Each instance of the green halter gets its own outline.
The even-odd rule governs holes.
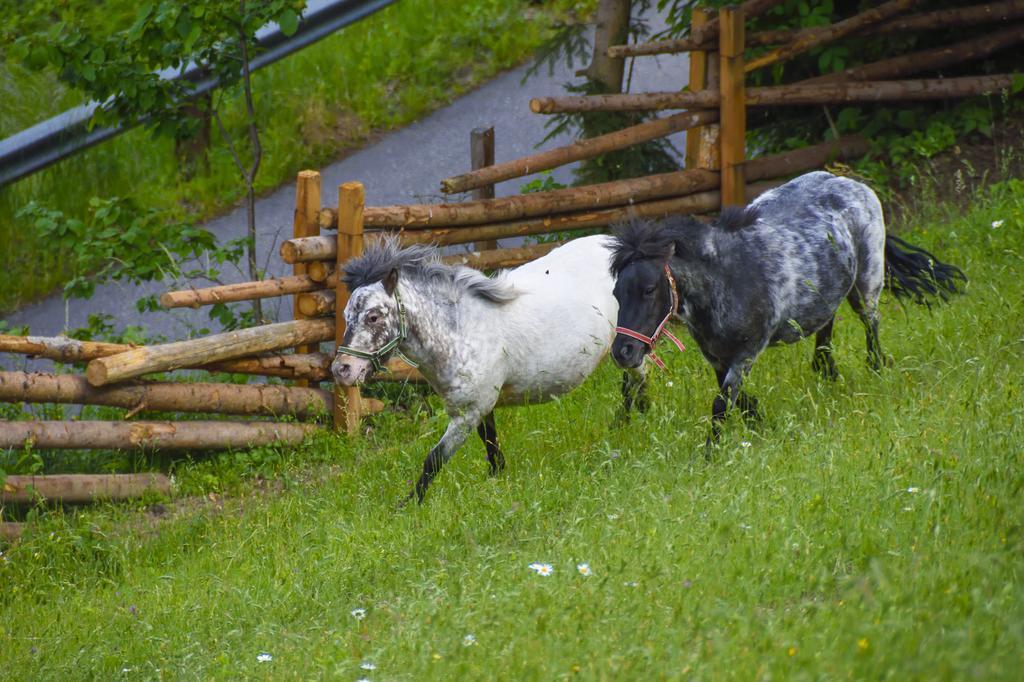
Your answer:
[[[408,364],[415,369],[418,365],[396,349],[408,336],[406,310],[396,286],[393,295],[397,304],[399,316],[399,331],[398,336],[392,339],[375,351],[365,351],[345,346],[338,345],[336,349],[336,355],[347,354],[359,358],[370,360],[375,372],[380,372],[384,370],[384,363],[393,350]]]

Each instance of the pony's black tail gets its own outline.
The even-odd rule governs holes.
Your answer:
[[[909,298],[919,304],[930,305],[930,298],[939,297],[943,301],[947,301],[952,294],[961,293],[962,284],[967,281],[967,277],[958,267],[941,262],[926,250],[912,245],[895,236],[887,235],[885,245],[885,274],[888,287],[897,298]]]

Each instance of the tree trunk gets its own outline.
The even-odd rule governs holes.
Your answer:
[[[0,489],[0,504],[26,504],[35,502],[40,499],[64,503],[90,503],[102,500],[118,501],[141,497],[146,494],[170,495],[172,491],[171,481],[166,475],[158,473],[139,473],[135,474],[87,474],[20,476],[7,476],[4,484]]]
[[[297,445],[307,436],[320,429],[316,425],[287,423],[209,421],[155,422],[57,421],[0,421],[0,448],[22,448],[29,445],[37,449],[104,449],[119,450],[145,448],[172,450],[238,449],[270,444]]]
[[[602,92],[611,93],[621,92],[624,72],[624,59],[609,57],[607,51],[610,46],[627,42],[630,16],[631,0],[600,0],[597,11],[594,42],[594,49],[591,63],[581,74],[599,87]]]
[[[82,376],[19,372],[0,372],[0,402],[52,403],[98,405],[122,408],[137,413],[141,411],[164,412],[188,412],[242,415],[289,416],[304,419],[331,412],[333,401],[330,392],[317,389],[274,385],[249,385],[210,383],[135,382],[125,385],[95,388]]]
[[[444,193],[456,193],[553,168],[659,138],[703,124],[716,121],[719,115],[713,111],[686,112],[646,122],[597,137],[578,140],[571,144],[445,179],[440,182]]]
[[[94,359],[88,365],[86,374],[92,386],[100,386],[148,374],[243,357],[263,352],[277,350],[303,344],[327,341],[334,338],[334,319],[317,319],[313,320],[298,320],[261,326],[213,335],[197,339],[137,348],[120,354]]]

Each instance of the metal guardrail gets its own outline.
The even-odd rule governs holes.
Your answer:
[[[88,124],[99,103],[92,102],[69,110],[0,141],[0,186],[8,184],[45,168],[61,160],[118,135],[143,122],[108,128],[89,128]],[[284,35],[275,23],[258,30],[256,38],[261,51],[251,60],[251,69],[255,70],[269,65],[328,36],[335,31],[356,22],[389,5],[396,0],[310,0],[295,33],[291,36]],[[214,89],[220,84],[216,78],[205,76],[195,65],[191,64],[183,71],[160,72],[162,77],[170,79],[184,79],[194,82],[188,96],[197,97]]]

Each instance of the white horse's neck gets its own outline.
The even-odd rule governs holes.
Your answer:
[[[408,336],[398,349],[419,365],[422,373],[435,387],[449,384],[461,365],[460,357],[467,347],[476,347],[484,341],[482,332],[490,327],[493,331],[493,322],[488,324],[488,306],[471,295],[464,294],[453,300],[422,282],[408,279],[398,283],[399,291],[406,309],[408,325]]]

